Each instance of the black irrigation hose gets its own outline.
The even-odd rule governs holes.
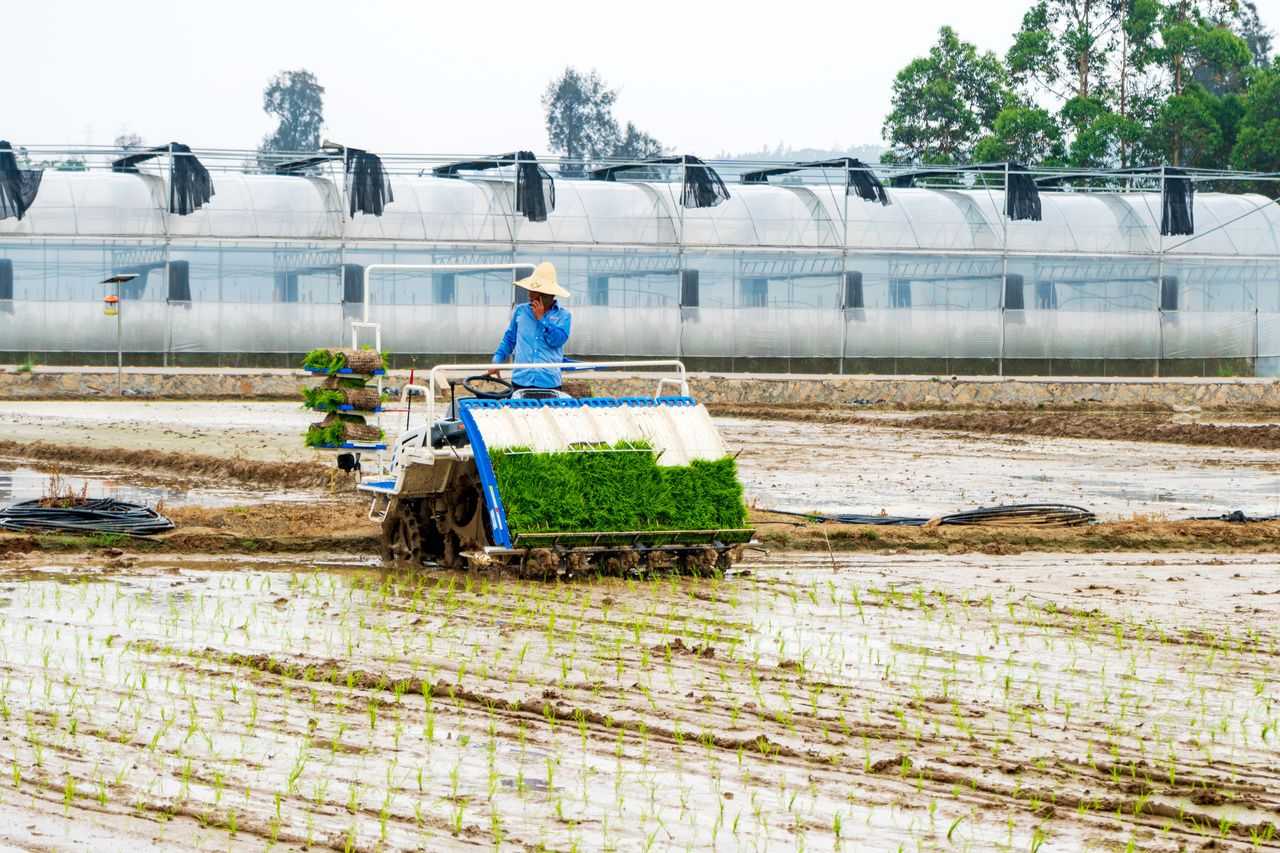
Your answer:
[[[1188,519],[1194,521],[1217,521],[1237,523],[1246,523],[1271,522],[1280,520],[1280,515],[1260,516],[1251,516],[1247,515],[1241,510],[1236,510],[1229,513],[1215,516],[1199,516]]]
[[[783,514],[805,518],[813,521],[886,526],[904,526],[921,527],[934,522],[940,525],[971,526],[1033,525],[1058,527],[1083,525],[1096,521],[1096,516],[1090,510],[1070,505],[1048,504],[1021,504],[982,508],[940,516],[936,518],[877,515],[797,513],[769,510]]]
[[[1097,520],[1093,512],[1076,506],[1051,504],[1026,504],[982,508],[937,517],[935,523],[942,525],[1003,526],[1001,525],[1074,526],[1092,523]],[[920,527],[935,522],[932,518],[879,515],[802,513],[777,510],[765,510],[773,513],[798,517],[817,522],[832,522],[857,525],[902,526]],[[1250,516],[1239,509],[1222,515],[1189,517],[1184,521],[1216,521],[1234,523],[1259,523],[1280,521],[1280,515]]]
[[[72,506],[46,506],[42,500],[24,501],[0,510],[0,529],[21,532],[57,531],[80,533],[107,533],[140,536],[153,535],[175,529],[172,521],[146,506],[106,498],[85,500]]]

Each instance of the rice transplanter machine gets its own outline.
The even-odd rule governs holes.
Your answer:
[[[382,523],[382,558],[414,564],[435,564],[448,568],[507,567],[539,577],[596,572],[623,574],[668,570],[695,572],[723,569],[740,557],[755,532],[746,525],[740,483],[730,474],[738,510],[722,517],[738,519],[734,526],[701,525],[699,529],[675,529],[651,523],[644,529],[564,529],[555,523],[524,530],[509,524],[509,510],[495,470],[494,457],[511,454],[581,454],[637,452],[651,454],[658,468],[678,468],[725,462],[729,454],[706,408],[691,397],[683,363],[675,359],[557,364],[440,364],[431,369],[425,384],[407,384],[400,389],[402,404],[418,393],[424,397],[424,421],[403,431],[390,446],[390,461],[383,473],[363,478],[357,488],[371,498],[369,517]],[[578,397],[547,389],[514,389],[508,380],[485,373],[496,366],[504,372],[522,368],[553,367],[586,377],[611,370],[642,374],[655,382],[653,396]],[[377,268],[429,270],[476,270],[515,269],[516,265],[372,265],[365,270],[365,323],[368,323],[369,274]],[[437,400],[448,390],[447,403]]]

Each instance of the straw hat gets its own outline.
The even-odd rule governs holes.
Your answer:
[[[513,282],[518,286],[534,292],[547,294],[562,298],[569,297],[570,293],[558,284],[555,267],[551,262],[542,262],[535,267],[531,276]]]

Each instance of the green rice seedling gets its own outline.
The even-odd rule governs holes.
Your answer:
[[[739,528],[745,526],[746,512],[733,458],[712,461],[696,460],[688,466],[660,466],[648,443],[624,441],[592,452],[556,453],[534,453],[523,447],[494,451],[492,461],[513,531],[619,531],[664,529],[697,530]]]

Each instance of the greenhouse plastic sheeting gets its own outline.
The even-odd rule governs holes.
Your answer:
[[[963,359],[967,368],[997,372],[1003,361],[1201,361],[1178,370],[1237,370],[1210,361],[1252,359],[1259,374],[1280,371],[1280,207],[1262,196],[1196,192],[1196,235],[1163,238],[1159,233],[1160,195],[1152,192],[1042,192],[1043,221],[1005,221],[1003,193],[984,189],[891,189],[888,207],[845,195],[842,184],[730,185],[730,198],[714,208],[686,209],[679,204],[679,182],[557,180],[557,207],[545,222],[529,222],[514,210],[514,185],[507,173],[477,179],[393,174],[395,197],[380,216],[346,213],[340,175],[284,176],[214,172],[215,196],[203,208],[181,217],[166,213],[163,175],[49,171],[27,217],[0,221],[0,353],[113,353],[116,319],[103,316],[104,276],[135,271],[140,277],[122,289],[123,347],[129,353],[200,355],[205,363],[243,353],[293,353],[349,340],[349,323],[364,311],[352,290],[370,264],[553,262],[572,296],[563,303],[574,315],[570,355],[680,357],[761,369],[862,368],[878,359]],[[384,349],[395,354],[460,355],[487,360],[508,322],[514,298],[510,271],[458,274],[381,270],[371,274],[371,318],[382,324]]]
[[[1007,311],[1004,329],[1004,358],[1081,360],[1086,359],[1154,359],[1159,357],[1159,315],[1154,312],[1133,312],[1037,311]]]
[[[995,359],[999,357],[1000,315],[999,311],[955,311],[928,309],[885,308],[846,311],[845,356],[852,358],[938,358]]]
[[[1185,311],[1181,312],[1165,312],[1161,314],[1161,339],[1162,357],[1168,359],[1191,358],[1249,358],[1255,353],[1255,340],[1258,330],[1258,315],[1254,312],[1243,313],[1235,312],[1207,313]]]

